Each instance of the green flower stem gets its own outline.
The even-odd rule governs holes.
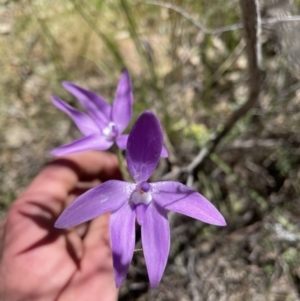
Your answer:
[[[132,178],[129,173],[126,166],[126,162],[123,156],[122,151],[121,149],[120,149],[114,144],[112,148],[113,151],[117,156],[119,164],[119,167],[124,181],[131,182],[133,182]]]

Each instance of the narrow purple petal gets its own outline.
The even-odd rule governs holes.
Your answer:
[[[117,210],[128,200],[130,192],[134,189],[135,185],[121,181],[115,180],[110,180],[88,191],[80,196],[68,207],[64,210],[57,220],[54,226],[57,228],[69,228],[85,222],[90,220],[104,213]]]
[[[103,129],[111,120],[111,107],[104,98],[97,94],[91,91],[87,90],[72,83],[68,82],[63,82],[62,84],[64,88],[76,97],[101,129]]]
[[[143,204],[140,204],[135,207],[135,210],[138,224],[141,226],[143,224],[147,208],[147,206]]]
[[[225,226],[226,222],[224,218],[219,211],[215,208],[213,204],[207,200],[207,199],[197,192],[180,183],[171,181],[151,183],[152,188],[155,194],[153,194],[153,198],[157,204],[168,210],[180,213],[210,224],[221,226]]]
[[[152,202],[148,206],[141,229],[142,233],[142,242],[144,255],[148,272],[151,287],[157,287],[161,279],[166,266],[167,261],[170,247],[170,229],[166,211],[164,209],[157,206]]]
[[[71,117],[71,118],[77,126],[80,131],[81,131],[83,135],[87,136],[99,132],[99,129],[95,123],[89,116],[82,112],[74,108],[68,104],[57,97],[53,96],[52,97],[52,103],[59,109]]]
[[[163,146],[162,148],[161,155],[162,158],[167,158],[168,157],[168,153],[167,149]]]
[[[112,141],[108,141],[106,137],[105,137],[100,134],[95,134],[93,135],[87,136],[74,141],[70,143],[56,148],[51,151],[50,153],[55,156],[60,156],[69,154],[79,152],[90,150],[105,150],[109,149],[112,145],[113,143]]]
[[[126,134],[124,135],[118,136],[116,140],[116,143],[120,149],[126,149],[127,145],[128,137],[130,135]]]
[[[110,217],[110,229],[111,245],[113,257],[114,273],[116,285],[118,287],[120,287],[124,280],[127,274],[133,255],[135,244],[135,212],[127,201],[120,209],[112,213]]]
[[[126,128],[131,120],[133,108],[133,96],[131,83],[130,76],[127,70],[124,70],[119,81],[114,102],[112,108],[112,119],[114,123],[118,126],[119,133],[122,133]]]
[[[145,111],[138,119],[134,125],[128,138],[126,158],[129,172],[133,178],[136,182],[147,181],[153,172],[157,165],[159,160],[162,149],[163,138],[161,126],[156,116],[150,111]]]

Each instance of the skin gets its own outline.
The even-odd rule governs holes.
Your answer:
[[[109,214],[101,216],[90,222],[72,229],[63,230],[54,228],[54,223],[59,215],[74,198],[86,190],[105,180],[121,178],[117,160],[114,155],[103,152],[87,152],[71,155],[57,159],[51,163],[40,173],[26,190],[12,205],[7,215],[4,225],[3,237],[0,243],[2,247],[0,269],[0,301],[33,301],[37,300],[48,301],[117,300],[118,292],[115,285],[113,274],[112,257],[108,230],[109,220]]]

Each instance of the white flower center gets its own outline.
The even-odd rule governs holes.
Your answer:
[[[136,190],[132,193],[131,198],[131,200],[135,205],[142,204],[148,205],[152,200],[152,196],[150,192],[150,188],[151,188],[150,184],[146,182],[141,182],[143,183],[138,184]]]
[[[105,136],[109,139],[114,139],[117,135],[117,130],[116,126],[114,122],[110,122],[102,131],[103,135]]]
[[[143,204],[148,205],[152,200],[152,196],[149,192],[145,192],[142,190],[137,190],[139,191],[134,191],[131,197],[132,202],[136,205],[141,204]]]

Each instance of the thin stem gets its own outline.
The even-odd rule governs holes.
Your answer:
[[[133,182],[132,178],[129,173],[126,166],[126,163],[123,156],[122,151],[122,150],[118,148],[116,144],[115,143],[112,147],[112,151],[116,154],[117,158],[118,158],[119,166],[123,179],[128,182]]]

